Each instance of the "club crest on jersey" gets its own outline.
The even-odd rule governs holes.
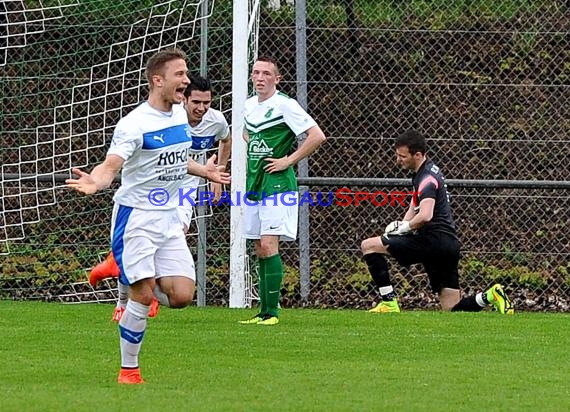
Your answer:
[[[261,157],[271,156],[273,152],[273,148],[268,147],[264,140],[253,140],[250,142],[249,149],[249,154],[250,156]]]
[[[270,118],[273,112],[274,108],[270,108],[266,113],[264,117],[266,118]]]
[[[192,149],[195,150],[204,150],[213,147],[213,146],[215,142],[215,135],[213,136],[192,136]]]

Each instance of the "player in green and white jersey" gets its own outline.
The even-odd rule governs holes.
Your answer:
[[[277,86],[282,78],[276,61],[269,57],[259,57],[254,64],[251,77],[255,88],[256,94],[245,102],[245,117],[244,138],[247,142],[247,160],[246,195],[249,200],[244,212],[244,237],[254,240],[255,251],[259,264],[259,291],[261,308],[259,314],[240,323],[245,324],[276,325],[279,321],[279,308],[280,290],[283,277],[283,268],[279,250],[279,240],[294,241],[297,234],[298,212],[299,201],[297,181],[293,166],[316,150],[326,139],[324,133],[311,116],[301,107],[297,101],[278,91]],[[306,140],[293,152],[298,136],[306,132]]]

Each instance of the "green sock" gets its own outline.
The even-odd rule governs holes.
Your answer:
[[[266,278],[266,264],[265,259],[261,258],[258,261],[259,286],[259,294],[260,310],[260,314],[263,315],[267,313],[267,298],[266,293],[267,295]]]
[[[280,292],[283,276],[283,268],[281,258],[279,254],[277,254],[270,257],[263,259],[265,261],[265,265],[267,308],[267,313],[273,316],[279,316],[279,310]]]

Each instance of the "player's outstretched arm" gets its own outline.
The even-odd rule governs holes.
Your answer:
[[[68,187],[81,193],[89,195],[95,193],[100,190],[108,188],[125,161],[120,156],[111,154],[107,156],[104,162],[94,168],[90,174],[83,171],[77,168],[72,168],[72,173],[80,177],[77,179],[67,179],[65,182]]]
[[[226,184],[230,184],[231,180],[229,173],[221,171],[221,167],[218,167],[216,163],[217,155],[212,155],[208,160],[206,164],[202,165],[198,163],[191,159],[189,159],[188,166],[188,173],[192,175],[203,177],[209,180],[217,183]]]

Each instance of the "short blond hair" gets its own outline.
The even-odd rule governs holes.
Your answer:
[[[164,68],[167,63],[173,60],[181,59],[185,61],[188,59],[186,53],[179,49],[175,48],[168,48],[170,49],[165,49],[158,52],[153,55],[148,59],[145,71],[146,77],[150,88],[154,87],[153,86],[152,77],[155,75],[164,75]]]

